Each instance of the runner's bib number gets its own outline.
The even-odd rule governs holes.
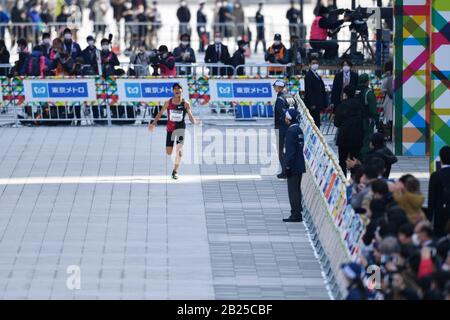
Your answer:
[[[175,122],[182,122],[183,118],[183,111],[181,110],[171,110],[170,113],[170,121]]]

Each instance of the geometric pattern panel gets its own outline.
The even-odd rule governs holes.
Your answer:
[[[431,128],[430,132],[431,138],[430,158],[431,170],[435,171],[435,163],[438,159],[439,155],[439,150],[445,145],[450,145],[450,57],[450,0],[433,0],[431,11],[431,44],[430,48],[431,54]]]
[[[430,122],[430,98],[431,72],[430,55],[431,5],[432,0],[396,0],[395,15],[396,20],[395,31],[395,111],[394,115],[395,127],[394,135],[395,143],[395,152],[400,155],[415,156],[425,156],[430,148],[428,131]]]

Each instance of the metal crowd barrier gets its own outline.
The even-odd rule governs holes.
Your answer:
[[[84,100],[75,102],[49,102],[45,99],[41,102],[27,102],[24,89],[23,79],[34,79],[21,77],[9,79],[5,77],[0,77],[2,92],[0,99],[0,125],[56,125],[60,124],[69,125],[122,124],[139,124],[146,123],[154,117],[165,100],[150,102],[118,102],[118,87],[117,80],[122,77],[109,77],[105,79],[96,75],[96,77],[85,77],[81,79],[95,79],[96,98],[89,102]],[[217,79],[232,80],[233,78],[212,77],[200,75],[196,77],[187,77],[187,91],[195,114],[206,120],[220,120],[224,119],[235,120],[250,120],[267,119],[273,117],[273,102],[229,102],[212,99],[210,95],[210,79]],[[332,113],[328,112],[323,114],[322,122],[323,126],[322,130],[325,135],[335,135],[335,129],[333,123]],[[292,95],[303,90],[302,77],[288,77],[288,90]],[[135,77],[123,77],[123,79],[132,79],[140,79]],[[68,82],[72,79],[78,79],[74,77],[68,77]],[[331,82],[331,78],[327,78],[327,82]],[[154,79],[164,79],[160,77]]]
[[[233,76],[236,74],[236,70],[234,66],[229,65],[221,63],[190,63],[186,64],[180,63],[175,63],[177,75],[190,76]]]

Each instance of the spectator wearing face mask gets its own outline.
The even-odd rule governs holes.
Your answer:
[[[174,49],[173,54],[177,63],[186,64],[195,63],[196,59],[194,50],[190,46],[190,38],[188,34],[183,34],[180,38],[180,45]],[[191,74],[191,68],[189,68],[184,66],[179,68],[177,72],[180,76],[181,75]]]
[[[282,36],[278,33],[274,35],[274,43],[268,49],[265,55],[265,61],[274,64],[285,64],[288,56],[287,54],[287,50],[282,41]],[[279,75],[283,73],[285,69],[283,67],[279,67],[269,66],[268,69],[269,75]]]
[[[42,41],[40,45],[39,46],[42,53],[46,58],[49,58],[52,45],[50,33],[46,32],[42,34]]]
[[[71,72],[73,68],[74,61],[69,53],[65,52],[65,48],[61,39],[57,38],[52,41],[52,48],[50,52],[50,61],[48,69],[49,69],[49,74],[53,76],[67,76],[71,75]]]
[[[146,51],[146,45],[144,41],[138,44],[136,49],[130,56],[130,64],[133,66],[130,66],[128,76],[151,76],[149,66],[151,64],[149,52]]]
[[[86,38],[88,45],[82,52],[81,56],[83,59],[84,66],[82,68],[82,73],[88,75],[101,75],[101,68],[98,67],[101,65],[100,50],[95,47],[95,41],[94,37],[90,35]]]
[[[110,50],[110,43],[108,39],[105,38],[101,40],[101,50],[100,57],[102,69],[102,75],[106,77],[108,76],[115,75],[116,73],[115,66],[119,66],[121,64],[120,63],[115,53]]]
[[[72,31],[68,28],[66,28],[63,33],[63,45],[66,53],[71,55],[72,59],[74,60],[80,55],[82,50],[81,49],[78,43],[74,42],[72,38]]]
[[[327,95],[325,89],[325,85],[321,77],[318,73],[319,66],[319,62],[318,58],[314,56],[310,58],[310,68],[305,77],[305,97],[304,101],[306,106],[309,110],[314,120],[317,127],[320,128],[321,122],[320,115],[323,110],[327,108]]]
[[[245,53],[248,48],[248,43],[243,40],[239,40],[238,43],[238,48],[230,59],[230,65],[234,66],[235,68],[241,65],[245,65]],[[240,67],[242,68],[237,69],[237,75],[240,76],[244,76],[245,74],[245,68]]]
[[[227,45],[222,44],[222,39],[220,33],[215,33],[214,44],[209,45],[206,51],[204,62],[207,63],[211,63],[215,64],[220,63],[226,64],[229,62],[230,56]],[[212,76],[222,75],[221,76],[227,75],[227,71],[226,68],[221,68],[213,67],[210,68]]]
[[[336,107],[340,104],[343,99],[344,92],[344,88],[349,85],[356,86],[358,85],[358,74],[350,69],[354,66],[350,60],[344,60],[341,64],[342,70],[335,75],[333,82],[332,90],[331,95],[331,107]]]

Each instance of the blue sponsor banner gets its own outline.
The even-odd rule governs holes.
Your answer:
[[[51,102],[80,101],[92,101],[96,99],[95,86],[94,80],[90,79],[84,80],[63,80],[24,80],[25,101],[47,101]]]
[[[188,92],[188,87],[186,79],[117,79],[118,91],[118,95],[119,101],[128,102],[143,102],[162,101],[170,99],[173,95],[173,90],[172,88],[175,83],[179,83],[183,88],[183,98],[188,101],[189,97]]]
[[[273,80],[257,79],[259,80],[236,79],[238,80],[210,80],[210,88],[211,100],[222,101],[249,101],[266,102],[275,100],[276,96],[272,86],[273,84]]]

